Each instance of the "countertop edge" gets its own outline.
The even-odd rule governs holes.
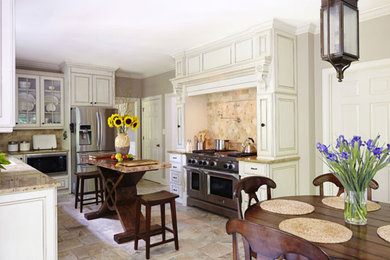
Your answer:
[[[187,153],[183,151],[179,151],[169,150],[171,151],[167,151],[167,153],[172,154],[182,154],[183,155]]]
[[[248,157],[240,158],[236,159],[241,162],[255,163],[270,164],[283,163],[288,162],[301,160],[299,156],[285,158],[275,159],[258,159],[258,158],[254,156],[252,157]]]

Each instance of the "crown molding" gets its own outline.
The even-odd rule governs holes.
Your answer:
[[[19,69],[36,70],[60,73],[62,73],[60,64],[49,63],[45,62],[35,61],[20,59],[16,59],[16,68]]]
[[[390,15],[390,4],[386,4],[386,5],[359,12],[359,18],[360,22],[369,20],[377,18],[382,16],[389,15]]]
[[[141,79],[145,78],[143,73],[138,73],[126,71],[119,69],[115,72],[115,76],[118,77],[122,77],[136,79]]]
[[[318,27],[319,29],[319,25],[312,23],[307,23],[299,26],[297,26],[295,33],[296,35],[305,34],[303,33],[308,33],[315,34],[317,30]]]

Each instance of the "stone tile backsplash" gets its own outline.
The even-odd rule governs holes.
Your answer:
[[[11,141],[18,141],[16,142],[25,141],[29,141],[31,149],[32,149],[32,137],[33,135],[46,134],[54,134],[56,135],[57,143],[58,148],[61,149],[62,137],[63,130],[57,130],[48,129],[44,130],[15,130],[11,133],[0,133],[0,152],[7,152],[8,148],[8,142]]]
[[[214,148],[214,139],[226,139],[230,140],[230,148],[233,149],[241,150],[241,144],[246,138],[251,137],[256,141],[257,126],[256,107],[256,97],[257,93],[256,88],[252,88],[248,89],[240,90],[218,93],[215,93],[208,95],[208,110],[207,117],[209,134],[208,132],[209,139],[207,144],[207,148]],[[236,122],[238,117],[241,122]]]

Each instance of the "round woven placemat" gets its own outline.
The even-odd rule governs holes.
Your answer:
[[[279,225],[279,229],[305,239],[311,242],[322,243],[340,243],[345,242],[351,239],[352,235],[352,231],[344,226],[336,223],[324,220],[317,219],[311,218],[293,218],[282,221]]]
[[[390,225],[387,225],[385,226],[380,227],[377,229],[377,233],[379,236],[380,237],[386,241],[390,243]]]
[[[263,201],[260,205],[261,208],[267,211],[269,211],[275,213],[287,215],[301,215],[308,214],[313,212],[315,208],[311,205],[307,203],[299,201],[292,200],[275,199],[271,200]]]
[[[344,210],[344,198],[342,197],[327,197],[322,200],[322,203],[330,207],[338,209]],[[367,211],[370,212],[379,210],[381,208],[380,204],[371,201],[367,201]]]

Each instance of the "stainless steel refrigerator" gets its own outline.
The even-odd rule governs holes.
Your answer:
[[[110,152],[115,152],[114,144],[115,132],[114,128],[110,128],[107,123],[107,119],[114,113],[117,113],[117,109],[92,107],[76,107],[71,109],[71,123],[70,127],[71,133],[71,165],[72,173],[71,180],[72,184],[71,186],[72,192],[75,192],[76,179],[75,172],[87,172],[96,170],[98,169],[94,166],[89,165],[82,162],[82,157],[87,157],[91,154],[96,154]]]

